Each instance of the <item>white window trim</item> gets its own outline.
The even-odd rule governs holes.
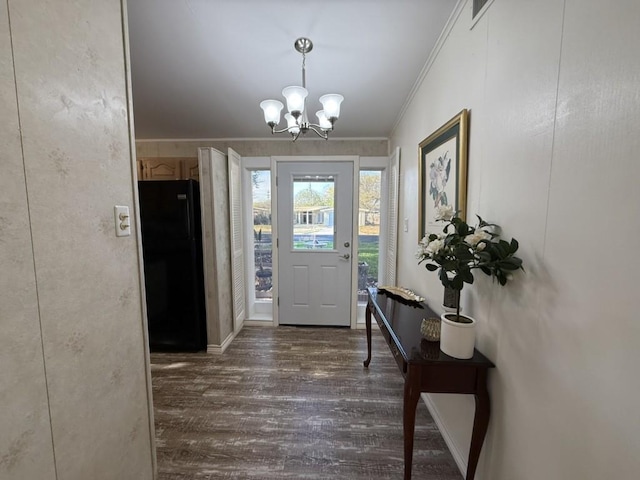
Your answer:
[[[244,205],[243,219],[245,235],[245,242],[244,249],[246,261],[245,264],[245,279],[247,286],[252,286],[255,273],[253,270],[255,265],[254,250],[254,243],[252,213],[251,207],[253,203],[252,192],[251,173],[256,170],[271,170],[271,157],[242,157],[242,185]],[[270,300],[257,300],[255,296],[255,288],[246,288],[246,319],[244,324],[249,326],[264,325],[273,325],[274,320],[273,313],[273,302]]]
[[[388,171],[390,164],[390,157],[360,157],[360,171],[369,171],[376,170],[381,172],[381,197],[386,200],[381,203],[380,220],[381,218],[379,247],[378,276],[379,279],[383,278],[385,266],[380,260],[386,250],[387,241],[388,201]],[[356,328],[360,329],[365,327],[365,323],[366,303],[358,304],[356,296],[355,302],[357,311],[356,318]]]

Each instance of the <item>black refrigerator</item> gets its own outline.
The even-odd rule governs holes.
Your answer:
[[[205,350],[207,345],[202,246],[201,212],[198,181],[190,180],[165,181],[138,181],[144,266],[149,339],[151,351],[196,351]]]

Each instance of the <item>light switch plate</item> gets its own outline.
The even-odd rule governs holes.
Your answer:
[[[120,237],[129,236],[131,233],[130,221],[129,210],[129,206],[114,206],[114,216],[116,237]]]

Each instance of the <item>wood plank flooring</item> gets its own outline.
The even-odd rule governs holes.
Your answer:
[[[151,355],[152,380],[156,429],[159,480],[188,480],[243,479],[277,480],[288,479],[401,480],[403,476],[402,394],[403,379],[381,334],[374,328],[372,361],[368,370],[361,364],[366,356],[365,331],[344,329],[279,327],[275,328],[245,327],[224,355],[157,353]],[[413,479],[460,480],[462,476],[425,406],[420,401],[416,422],[413,470]]]

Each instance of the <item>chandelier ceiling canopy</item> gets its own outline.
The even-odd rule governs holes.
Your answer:
[[[318,119],[318,124],[309,122],[305,106],[308,93],[306,89],[305,66],[306,56],[313,48],[313,44],[310,39],[302,37],[295,40],[294,47],[302,56],[302,86],[288,86],[283,89],[282,94],[285,98],[288,112],[284,116],[288,126],[277,131],[276,127],[280,122],[281,111],[284,107],[282,102],[272,99],[261,101],[260,106],[264,113],[265,121],[271,129],[272,134],[286,132],[290,133],[294,141],[301,135],[305,135],[310,129],[321,137],[327,140],[340,114],[340,106],[345,97],[339,94],[325,94],[318,99],[324,108],[315,113]]]

